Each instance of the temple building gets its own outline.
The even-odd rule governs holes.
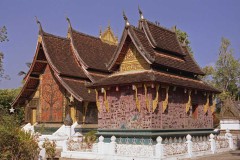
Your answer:
[[[185,44],[181,44],[178,40],[176,30],[170,30],[144,19],[141,10],[138,27],[130,25],[127,18],[124,13],[125,25],[121,39],[113,55],[106,65],[111,74],[106,77],[92,83],[87,86],[97,91],[97,97],[96,102],[98,110],[98,134],[105,137],[113,135],[121,137],[155,137],[163,134],[174,135],[184,133],[193,134],[191,135],[202,133],[209,134],[213,129],[213,118],[212,114],[215,110],[215,104],[214,97],[219,91],[203,82],[200,78],[204,73],[190,54]]]
[[[205,75],[188,50],[186,45],[179,42],[176,32],[176,28],[168,29],[157,24],[151,22],[144,18],[142,13],[139,9],[140,19],[137,27],[130,24],[124,13],[125,26],[119,44],[109,25],[104,32],[100,32],[99,38],[75,31],[72,27],[69,19],[67,19],[69,25],[67,37],[65,38],[46,33],[38,20],[39,32],[36,52],[31,67],[24,80],[24,84],[20,93],[13,103],[15,107],[20,106],[25,108],[25,122],[37,123],[51,123],[62,124],[66,115],[70,114],[73,120],[86,127],[91,128],[98,128],[98,134],[106,136],[119,136],[137,137],[145,136],[152,137],[163,134],[173,135],[180,134],[196,134],[203,133],[208,134],[212,132],[213,128],[213,118],[212,114],[215,110],[215,96],[220,91],[205,83],[199,77]]]
[[[31,66],[24,79],[24,84],[21,91],[12,104],[15,107],[25,107],[25,122],[33,124],[37,123],[42,124],[53,126],[57,128],[62,125],[67,114],[70,114],[73,122],[78,121],[79,124],[84,124],[84,127],[97,129],[98,115],[95,100],[95,92],[90,90],[85,87],[85,83],[94,82],[104,77],[109,74],[109,72],[104,64],[108,62],[112,55],[117,45],[117,39],[109,26],[100,36],[100,38],[94,37],[77,31],[72,28],[69,18],[67,18],[69,25],[67,37],[65,38],[46,33],[42,28],[41,24],[38,20],[39,32],[36,50]]]

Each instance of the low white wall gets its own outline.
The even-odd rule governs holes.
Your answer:
[[[220,129],[223,130],[228,130],[226,129],[233,130],[240,130],[240,120],[220,120]]]

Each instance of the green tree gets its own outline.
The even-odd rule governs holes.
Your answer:
[[[227,39],[223,37],[221,41],[221,45],[219,51],[219,56],[215,66],[215,71],[213,75],[213,79],[215,83],[216,87],[217,87],[223,91],[222,96],[223,99],[227,98],[229,96],[236,98],[237,95],[240,90],[239,88],[240,86],[240,61],[234,57],[234,54],[233,49],[230,48],[231,44],[231,42]]]
[[[237,99],[237,97],[240,91],[240,60],[235,58],[234,55],[233,49],[230,48],[231,44],[231,42],[227,39],[223,37],[221,40],[221,45],[219,49],[219,54],[217,62],[216,62],[214,67],[210,66],[207,66],[203,68],[203,70],[206,74],[202,79],[208,83],[213,85],[222,91],[222,92],[219,96],[219,98],[223,101],[228,98],[230,97],[233,99]]]
[[[3,160],[28,160],[26,159],[32,160],[37,159],[40,150],[39,149],[38,143],[35,136],[29,133],[22,131],[16,118],[17,118],[16,115],[10,115],[4,114],[6,115],[0,116],[0,159]]]
[[[212,77],[215,71],[214,67],[212,66],[206,66],[202,68],[202,69],[205,74],[203,77],[200,78],[209,84],[214,85],[213,78],[214,77]]]
[[[4,71],[3,64],[4,55],[3,52],[0,51],[0,80],[3,78],[8,78],[8,76],[4,75]],[[7,36],[7,30],[5,26],[1,27],[0,28],[0,42],[8,41]]]
[[[10,104],[12,103],[14,99],[18,94],[20,90],[20,88],[16,89],[4,89],[0,90],[0,116],[7,115],[9,115]],[[23,122],[24,118],[24,112],[23,108],[17,107],[16,106],[14,114],[16,117],[17,122],[20,124]]]
[[[190,44],[191,43],[189,39],[188,40],[189,36],[186,32],[185,32],[179,29],[176,29],[176,32],[179,42],[186,45],[188,50],[193,57],[193,52],[191,47]]]

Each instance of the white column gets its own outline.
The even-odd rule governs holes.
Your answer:
[[[192,143],[191,139],[192,139],[191,135],[188,134],[186,137],[187,141],[186,140],[188,151],[189,158],[190,157],[192,157]]]
[[[155,156],[158,158],[162,158],[163,156],[163,148],[162,139],[159,135],[156,140],[157,142],[155,149]]]
[[[111,155],[115,155],[116,154],[115,150],[116,152],[116,137],[114,136],[111,137],[110,148],[110,153]]]
[[[211,150],[213,154],[216,152],[216,143],[214,137],[216,137],[212,134],[210,134],[210,139],[209,139],[211,146]]]
[[[104,154],[104,141],[103,143],[104,137],[102,136],[99,137],[98,148],[98,153],[100,154]]]
[[[232,133],[231,135],[230,130],[227,129],[226,131],[225,138],[228,139],[229,147],[232,151],[234,149],[233,140]]]

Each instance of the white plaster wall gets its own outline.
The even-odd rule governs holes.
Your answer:
[[[221,120],[220,123],[220,129],[223,130],[228,130],[226,129],[233,130],[240,130],[240,120]]]

